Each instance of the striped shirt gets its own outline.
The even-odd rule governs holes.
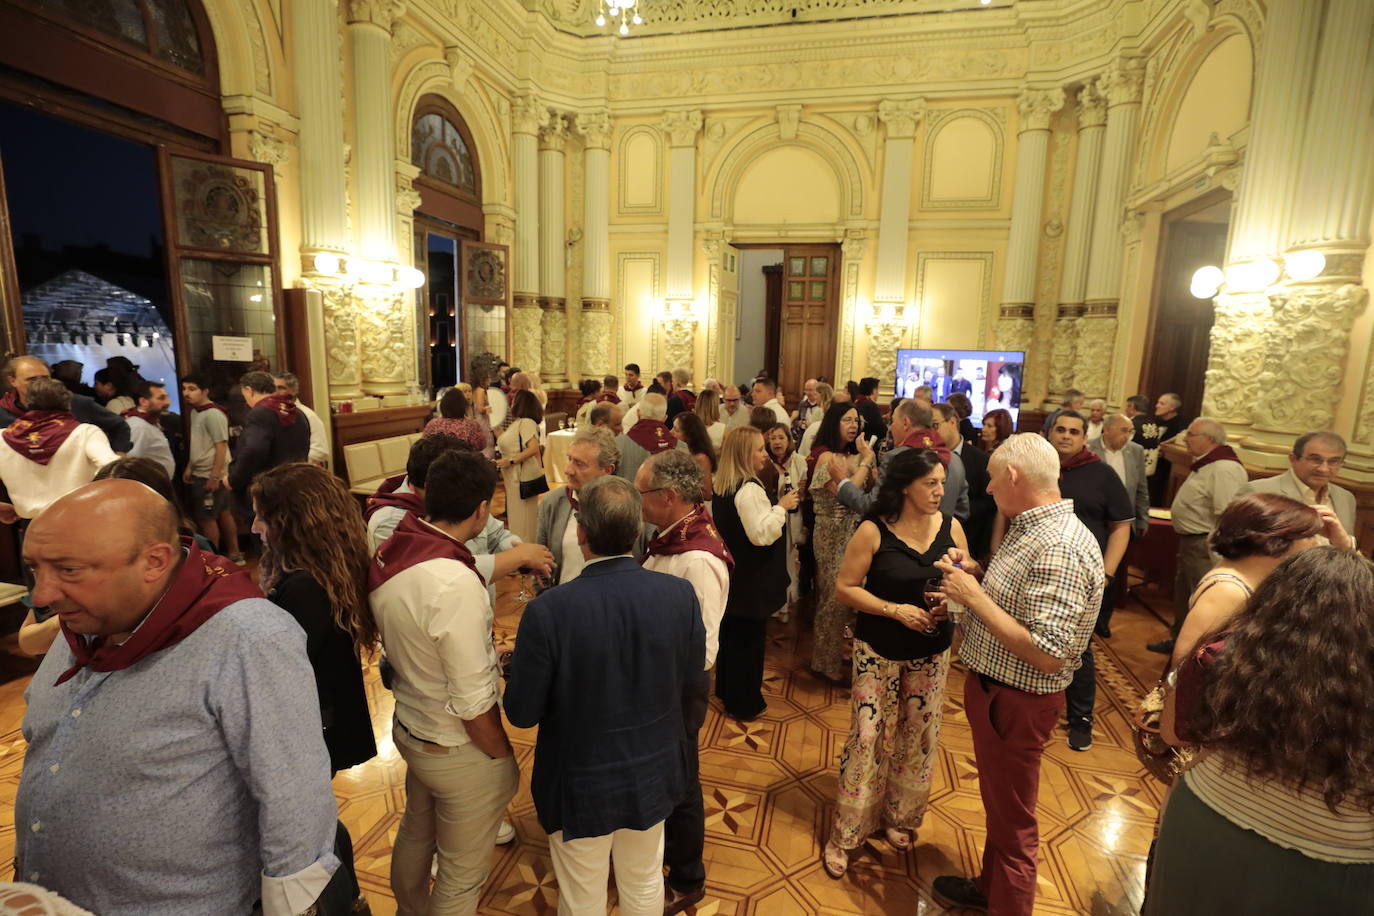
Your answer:
[[[963,616],[964,638],[959,655],[971,670],[1033,694],[1048,694],[1067,688],[1091,636],[1099,610],[1105,578],[1101,550],[1093,536],[1075,515],[1072,501],[1060,500],[1019,513],[1011,522],[1004,540],[988,567],[983,586],[990,598],[1029,631],[1032,641],[1042,651],[1065,662],[1056,674],[1046,674],[1013,654],[974,613]]]
[[[1236,825],[1259,834],[1278,846],[1296,851],[1311,858],[1340,864],[1374,864],[1374,815],[1347,804],[1338,807],[1339,814],[1333,814],[1315,788],[1307,787],[1300,791],[1271,780],[1251,777],[1222,752],[1207,755],[1184,773],[1184,779],[1195,795],[1210,808]]]

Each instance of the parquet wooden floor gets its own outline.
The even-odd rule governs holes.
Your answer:
[[[847,692],[821,683],[806,672],[810,635],[800,612],[787,624],[770,622],[766,677],[769,712],[759,720],[745,725],[725,718],[713,706],[701,736],[702,778],[707,816],[708,897],[692,911],[701,916],[783,916],[810,914],[928,914],[948,912],[930,897],[931,879],[942,873],[971,874],[982,854],[983,820],[970,734],[961,709],[963,669],[956,664],[951,672],[931,806],[913,852],[901,855],[876,837],[852,856],[850,871],[841,882],[828,879],[818,860],[832,817],[838,762],[851,718]],[[1096,640],[1099,683],[1094,746],[1085,754],[1069,750],[1059,729],[1044,759],[1039,807],[1042,842],[1037,914],[1121,916],[1139,911],[1145,858],[1163,789],[1138,766],[1130,748],[1128,716],[1145,683],[1156,677],[1163,658],[1145,652],[1143,643],[1163,636],[1165,627],[1143,602],[1135,600],[1114,618],[1112,640]],[[342,815],[355,840],[358,871],[375,914],[389,916],[395,912],[388,881],[390,850],[404,805],[404,765],[390,740],[391,697],[369,668],[368,687],[380,754],[375,760],[340,774],[334,781]],[[533,730],[511,731],[524,779],[510,812],[519,834],[516,843],[493,851],[494,870],[483,895],[481,912],[488,914],[554,914],[558,895],[545,838],[538,826],[528,788],[534,745]],[[13,844],[13,803],[25,746],[19,731],[27,677],[21,664],[0,691],[0,879],[9,878]],[[498,601],[498,642],[510,646],[520,617],[513,583],[506,582]],[[1146,594],[1146,602],[1164,608],[1163,598]]]

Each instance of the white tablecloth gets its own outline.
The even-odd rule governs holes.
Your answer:
[[[576,433],[572,430],[563,429],[548,433],[545,439],[545,450],[544,459],[545,475],[551,486],[557,484],[565,483],[563,471],[567,461],[568,447]]]

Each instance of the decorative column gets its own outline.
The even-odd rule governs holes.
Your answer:
[[[1048,400],[1062,403],[1062,391],[1074,384],[1079,318],[1083,315],[1088,271],[1088,253],[1091,239],[1106,116],[1105,102],[1094,81],[1088,81],[1078,93],[1077,153],[1065,247],[1060,295],[1053,335]]]
[[[352,399],[362,393],[354,308],[349,289],[338,277],[337,256],[346,252],[349,246],[345,136],[336,9],[333,0],[300,0],[289,7],[292,60],[300,125],[298,139],[300,158],[302,283],[321,292],[322,300],[329,399]]]
[[[568,387],[566,351],[567,325],[566,306],[565,203],[565,147],[568,135],[568,123],[563,115],[553,111],[540,129],[538,158],[539,172],[539,247],[540,268],[539,305],[541,311],[541,376],[547,389]]]
[[[540,290],[538,136],[541,123],[547,119],[547,109],[538,97],[530,95],[517,98],[512,107],[515,238],[513,257],[512,349],[510,360],[512,364],[534,372],[541,372],[542,334],[538,295]]]
[[[609,187],[611,119],[609,110],[604,108],[581,113],[577,116],[577,130],[585,139],[584,163],[583,274],[580,368],[584,377],[598,377],[607,373],[611,365],[611,348],[612,318],[610,309],[611,289],[609,254]]]
[[[1249,136],[1226,257],[1227,280],[1215,302],[1215,314],[1204,389],[1203,412],[1225,423],[1234,437],[1249,432],[1260,397],[1266,334],[1273,316],[1266,289],[1276,277],[1255,269],[1253,262],[1276,258],[1283,251],[1301,165],[1301,147],[1309,109],[1315,102],[1312,89],[1322,18],[1328,4],[1306,0],[1274,0],[1269,4],[1263,45],[1257,65]]]
[[[1020,123],[1012,213],[1002,300],[996,336],[999,350],[1030,350],[1034,329],[1035,275],[1042,221],[1045,177],[1052,115],[1063,106],[1065,99],[1063,89],[1025,90],[1018,100]]]
[[[860,323],[859,282],[862,263],[868,242],[863,229],[847,229],[841,245],[841,275],[842,280],[841,295],[841,343],[838,349],[836,370],[833,377],[837,379],[847,379],[856,377],[854,361],[855,330]]]
[[[908,100],[884,100],[880,103],[878,117],[886,127],[878,248],[878,257],[874,302],[899,306],[906,302],[906,263],[909,244],[909,218],[914,148],[914,133],[926,110],[926,100],[917,98]]]
[[[668,136],[670,148],[670,176],[668,222],[668,245],[664,315],[661,327],[667,368],[692,367],[697,323],[694,306],[694,244],[696,154],[695,143],[703,122],[701,110],[665,112],[661,127]]]
[[[1370,218],[1374,203],[1374,131],[1368,115],[1374,106],[1374,5],[1366,0],[1328,0],[1296,174],[1294,203],[1285,235],[1285,280],[1268,294],[1272,313],[1259,385],[1265,396],[1255,399],[1254,435],[1279,448],[1307,429],[1333,428],[1342,394],[1352,324],[1367,305],[1368,290],[1360,284],[1370,237]],[[1373,409],[1366,394],[1355,437],[1369,442]]]
[[[405,5],[397,0],[351,0],[349,7],[349,30],[352,43],[356,206],[354,216],[355,254],[369,261],[392,265],[396,263],[396,177],[390,93],[390,29]],[[404,393],[406,378],[414,376],[415,341],[407,338],[405,311],[410,297],[387,277],[360,281],[353,290],[358,306],[360,366],[364,393],[383,396]]]
[[[1123,231],[1125,198],[1130,179],[1130,163],[1136,148],[1143,70],[1138,64],[1122,62],[1112,68],[1099,79],[1099,88],[1107,104],[1106,124],[1092,228],[1091,253],[1088,268],[1084,311],[1078,321],[1075,384],[1090,397],[1105,396],[1108,392],[1114,356],[1122,278],[1122,266],[1126,239]]]

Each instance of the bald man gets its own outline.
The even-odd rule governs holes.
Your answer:
[[[34,601],[57,612],[63,634],[31,680],[22,730],[29,745],[15,805],[17,874],[103,916],[251,912],[259,900],[265,916],[293,916],[319,898],[340,863],[333,853],[337,813],[304,630],[287,613],[265,599],[245,571],[179,537],[177,513],[158,493],[130,479],[109,479],[85,485],[53,503],[30,526],[23,553],[35,576]]]

